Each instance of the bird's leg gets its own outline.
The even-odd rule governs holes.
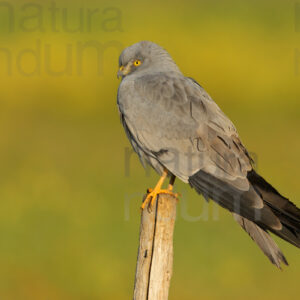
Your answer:
[[[174,190],[173,189],[174,183],[176,178],[175,175],[172,174],[169,182],[168,189],[170,191]]]
[[[176,199],[178,195],[173,193],[172,191],[174,182],[175,180],[175,176],[173,175],[172,174],[168,188],[169,189],[161,189],[162,186],[167,176],[167,170],[164,170],[162,175],[156,185],[154,189],[148,189],[148,193],[145,200],[143,202],[141,208],[144,209],[149,203],[151,200],[151,208],[154,204],[156,199],[159,194],[169,194],[176,197]]]
[[[175,179],[176,179],[175,175],[172,174],[169,182],[168,189],[170,191],[172,191],[174,186]],[[182,196],[181,195],[180,193],[177,193],[173,195],[176,197],[177,202],[179,201],[178,196]]]

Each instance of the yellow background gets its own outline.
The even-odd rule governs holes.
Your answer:
[[[130,175],[125,169],[125,154],[130,148],[119,120],[116,104],[118,57],[122,48],[144,39],[156,42],[166,48],[186,75],[193,77],[205,88],[235,124],[244,143],[257,160],[257,170],[284,195],[300,206],[299,162],[300,144],[300,8],[292,1],[249,1],[114,1],[61,1],[56,3],[58,33],[51,26],[50,1],[29,2],[9,1],[13,8],[15,29],[10,32],[8,23],[10,16],[5,6],[0,6],[0,181],[0,298],[4,300],[131,299],[133,287],[140,217],[139,208],[143,193],[156,182],[158,176],[152,171],[148,177],[134,154],[130,160]],[[171,282],[170,299],[295,299],[299,298],[300,258],[298,249],[276,238],[291,265],[282,272],[271,265],[258,248],[233,220],[230,214],[220,208],[218,216],[213,214],[214,205],[210,205],[207,217],[203,215],[203,198],[178,181],[175,189],[183,194],[178,210],[175,232],[174,274]],[[63,28],[63,8],[67,10],[69,27],[78,25],[80,9],[100,9],[89,30],[72,33]],[[82,75],[78,74],[77,45],[86,42],[99,42],[105,49],[101,56],[102,68],[97,72],[97,56],[93,48],[85,50]],[[43,33],[38,30],[36,17],[20,25],[23,18],[33,15],[42,8]],[[49,73],[46,67],[47,63],[56,71],[63,70],[66,63],[66,46],[71,70],[60,76]],[[37,71],[36,57],[25,49],[37,50],[37,42],[40,48],[39,72],[29,76],[21,73],[20,68],[26,73]],[[24,9],[26,3],[38,5],[36,10],[31,6]],[[13,64],[8,75],[8,61]],[[51,57],[45,55],[46,48],[50,51]]]

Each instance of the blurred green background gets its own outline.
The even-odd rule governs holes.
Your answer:
[[[300,87],[300,4],[290,0],[272,1],[263,0],[233,1],[98,1],[76,1],[44,2],[13,1],[0,3],[0,261],[0,300],[130,299],[132,295],[138,242],[141,198],[147,187],[153,186],[158,176],[152,171],[146,174],[135,155],[126,159],[130,146],[120,124],[116,105],[118,57],[122,48],[141,40],[153,40],[168,50],[184,73],[199,81],[236,125],[244,143],[256,158],[258,171],[285,195],[300,206],[299,171]],[[210,204],[208,213],[204,212],[203,200],[185,185],[177,181],[176,190],[184,194],[179,204],[175,232],[174,272],[169,299],[297,299],[299,295],[300,258],[298,249],[276,238],[291,265],[282,272],[271,265],[258,248],[233,220],[230,214]],[[79,27],[81,6],[83,14],[83,25]]]

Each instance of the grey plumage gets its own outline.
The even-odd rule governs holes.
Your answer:
[[[287,265],[289,265],[285,257],[277,245],[268,233],[268,232],[264,230],[253,222],[245,218],[244,218],[237,214],[233,213],[234,218],[238,223],[249,235],[253,240],[270,260],[274,264],[279,268],[281,268],[281,262]]]
[[[158,45],[147,41],[143,41],[125,49],[121,54],[119,62],[121,69],[119,73],[122,79],[118,92],[118,105],[123,126],[130,141],[143,164],[148,163],[160,174],[164,168],[184,182],[188,183],[200,194],[212,199],[225,208],[234,213],[236,219],[274,264],[279,267],[281,261],[286,263],[284,256],[266,231],[271,231],[296,246],[300,247],[300,210],[278,192],[253,170],[251,157],[243,145],[233,124],[206,92],[196,81],[183,75],[168,53]],[[135,67],[135,61],[139,62]]]

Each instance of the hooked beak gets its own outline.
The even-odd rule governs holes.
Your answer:
[[[122,78],[128,74],[130,73],[132,64],[131,63],[127,64],[127,65],[120,68],[117,74],[117,78],[119,79],[119,77],[123,77]]]

